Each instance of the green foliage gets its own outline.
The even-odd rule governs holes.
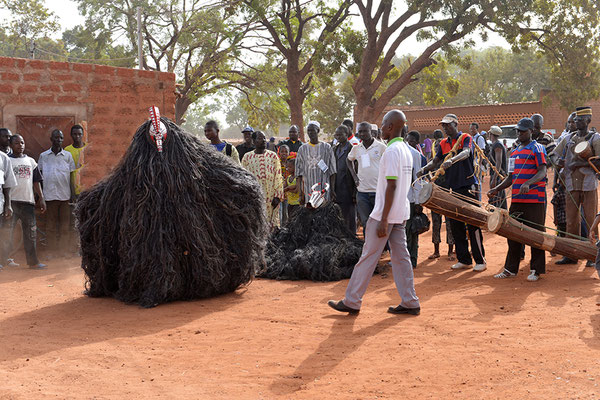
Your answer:
[[[66,54],[63,43],[47,37],[58,30],[59,26],[57,16],[45,7],[43,0],[14,1],[6,0],[0,0],[0,9],[8,11],[8,18],[0,27],[0,55],[10,57],[32,58],[32,52],[37,59],[58,60]]]
[[[316,120],[320,122],[321,126],[321,132],[328,137],[332,139],[335,130],[345,118],[352,118],[353,111],[354,97],[352,89],[352,80],[348,73],[342,74],[334,78],[332,84],[325,87],[319,87],[308,103],[306,114],[309,115],[309,120]]]
[[[121,67],[135,68],[137,56],[133,49],[122,44],[115,44],[111,32],[104,30],[100,30],[95,32],[82,26],[77,26],[72,29],[63,32],[63,40],[70,59],[79,62],[92,62],[98,64],[104,64]]]

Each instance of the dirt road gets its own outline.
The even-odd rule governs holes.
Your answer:
[[[47,271],[32,271],[22,267],[0,270],[0,399],[138,399],[142,398],[239,399],[303,399],[452,398],[555,399],[600,397],[600,283],[594,270],[583,266],[555,266],[548,255],[548,272],[538,283],[526,282],[527,266],[516,278],[498,281],[491,276],[501,269],[507,247],[505,239],[486,233],[485,239],[489,269],[482,273],[452,271],[445,257],[433,262],[425,258],[431,253],[430,232],[421,237],[420,262],[415,274],[416,288],[422,302],[421,316],[392,316],[384,311],[399,302],[391,276],[374,276],[360,314],[356,317],[336,314],[325,305],[328,299],[341,299],[347,282],[323,283],[256,280],[237,293],[203,301],[173,303],[146,310],[110,299],[93,299],[82,296],[84,278],[77,258],[52,260]]]

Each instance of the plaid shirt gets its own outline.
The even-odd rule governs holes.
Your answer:
[[[554,207],[554,222],[556,226],[566,224],[566,192],[564,186],[560,185],[558,190],[555,193],[551,201]]]

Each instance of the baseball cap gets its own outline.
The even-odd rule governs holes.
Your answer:
[[[454,114],[446,114],[440,122],[440,124],[449,123],[450,123],[454,122],[458,124],[458,119],[456,115]]]
[[[495,136],[499,136],[502,135],[502,130],[499,126],[493,125],[495,126],[491,126],[488,132],[491,134]]]
[[[242,131],[242,133],[247,132],[253,133],[254,131],[254,129],[250,126],[246,126]]]
[[[534,128],[534,124],[532,119],[530,118],[522,118],[518,123],[516,127],[516,129],[520,131],[524,131],[529,130]]]

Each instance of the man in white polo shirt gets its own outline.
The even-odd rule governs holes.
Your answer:
[[[386,148],[385,143],[375,140],[371,134],[371,124],[367,122],[361,122],[358,126],[357,136],[361,141],[361,143],[353,147],[347,158],[348,167],[357,187],[357,193],[356,200],[358,215],[364,231],[369,217],[375,205],[375,201],[379,170],[380,162],[382,156]],[[359,165],[356,171],[354,160]]]
[[[396,286],[401,299],[400,306],[387,308],[389,313],[418,315],[420,311],[420,304],[414,288],[413,271],[406,241],[405,225],[410,215],[408,195],[411,185],[413,160],[410,151],[400,135],[406,122],[406,116],[399,110],[392,110],[384,116],[382,127],[383,138],[388,141],[386,149],[381,159],[376,194],[375,206],[367,224],[365,240],[361,257],[355,266],[343,300],[338,301],[330,300],[327,304],[337,311],[355,314],[359,312],[362,302],[362,298],[387,241],[389,240],[392,269]]]

